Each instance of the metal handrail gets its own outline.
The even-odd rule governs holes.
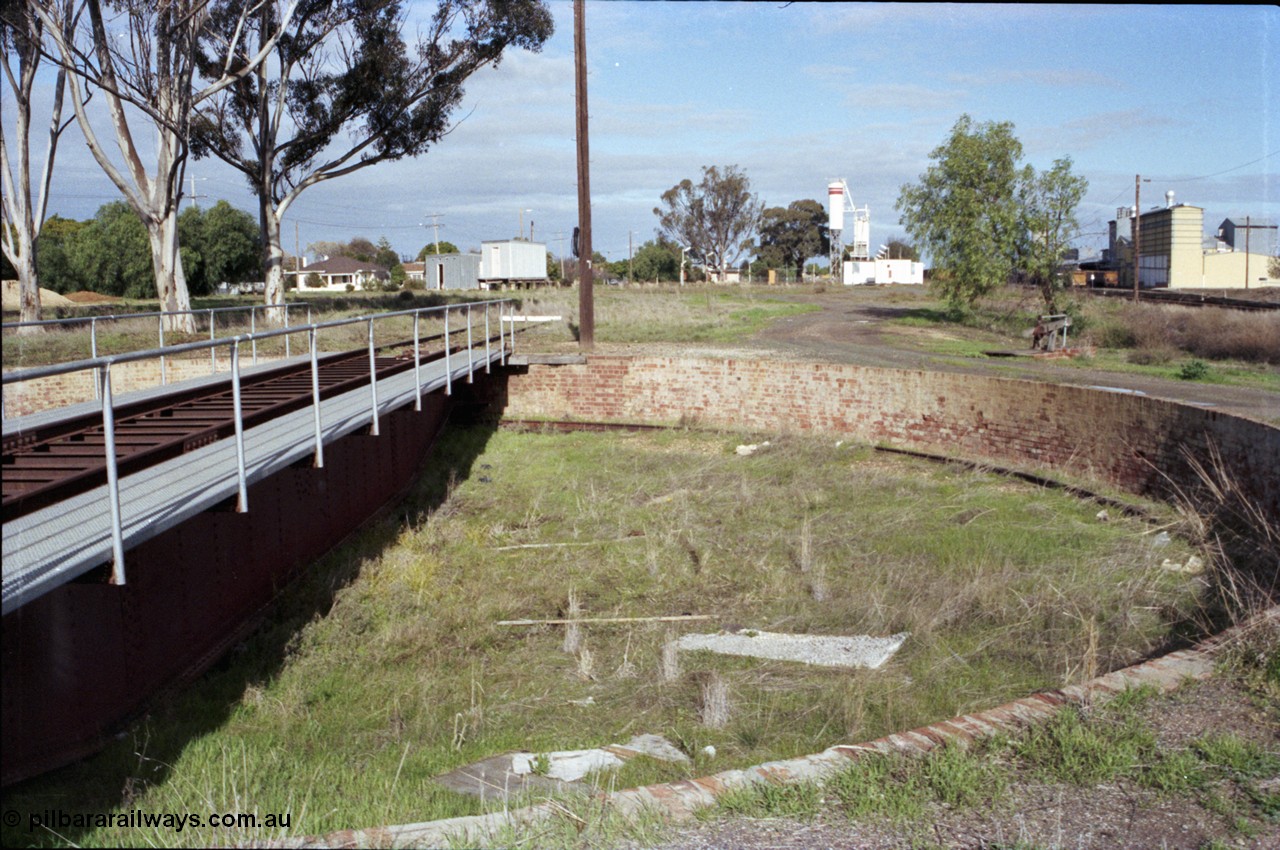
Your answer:
[[[251,334],[256,333],[256,310],[284,309],[284,326],[288,328],[289,308],[306,306],[309,325],[311,320],[312,304],[305,302],[286,303],[278,305],[245,305],[175,311],[166,311],[125,314],[115,314],[22,322],[3,323],[0,328],[9,329],[55,325],[61,326],[88,323],[90,327],[90,357],[98,357],[97,322],[155,318],[158,322],[158,338],[160,348],[165,348],[164,337],[164,320],[169,317],[188,315],[207,315],[211,340],[216,338],[215,313],[250,311]],[[160,356],[161,384],[167,386],[167,367],[165,356]],[[212,371],[217,372],[216,352],[210,350]],[[253,364],[258,365],[256,339],[252,345]],[[100,388],[96,380],[93,384],[95,398],[99,397]],[[286,336],[286,357],[289,356],[289,340]]]
[[[196,309],[177,311],[154,311],[141,313],[111,314],[95,316],[71,317],[33,321],[0,323],[0,328],[5,330],[23,327],[85,323],[100,321],[146,318],[162,318],[184,315],[203,315],[212,312],[249,311],[301,307],[312,307],[308,302],[293,302],[276,305],[258,304]]]
[[[307,332],[309,341],[315,445],[314,466],[323,468],[323,445],[316,345],[317,331],[367,321],[370,371],[371,434],[379,435],[374,326],[374,321],[406,316],[414,317],[414,356],[415,410],[421,410],[421,387],[419,375],[420,349],[419,321],[423,314],[442,312],[444,320],[446,394],[452,395],[451,370],[449,356],[449,314],[460,308],[466,312],[468,347],[472,344],[471,303],[404,310],[283,328],[258,333],[105,356],[5,373],[0,378],[3,385],[92,369],[98,371],[96,385],[100,385],[105,442],[104,447],[112,528],[113,582],[125,584],[123,526],[118,483],[119,475],[114,443],[115,405],[112,392],[111,367],[117,364],[160,358],[175,354],[208,349],[213,352],[220,346],[230,347],[230,355],[237,462],[237,512],[247,511],[247,479],[244,444],[244,428],[241,399],[239,350],[243,343],[289,335]],[[486,365],[489,361],[488,348],[487,312],[490,306],[513,303],[512,298],[484,302],[486,314]],[[472,380],[475,360],[468,349],[468,383]],[[505,355],[506,337],[500,323],[500,349]],[[0,403],[0,420],[5,415]],[[514,326],[510,335],[514,344]]]

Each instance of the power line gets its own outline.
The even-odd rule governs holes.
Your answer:
[[[1173,183],[1192,182],[1207,179],[1225,174],[1253,165],[1280,154],[1280,150],[1272,152],[1252,161],[1241,164],[1225,170],[1210,174],[1197,177],[1172,179],[1156,178],[1165,183]]]

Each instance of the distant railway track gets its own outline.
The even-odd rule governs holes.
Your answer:
[[[1139,290],[1139,301],[1150,303],[1194,307],[1213,307],[1253,311],[1271,311],[1280,310],[1280,302],[1272,302],[1184,292],[1177,292],[1165,290]],[[1118,298],[1132,300],[1134,291],[1118,288],[1093,288],[1085,290],[1094,296]]]
[[[3,437],[2,514],[5,522],[107,483],[103,416],[94,412]],[[173,458],[235,434],[234,394],[228,377],[227,381],[165,395],[161,398],[117,405],[114,424],[118,468],[121,474],[134,472]],[[313,404],[310,362],[267,370],[241,379],[242,419],[246,428]],[[370,383],[370,351],[362,349],[322,356],[317,363],[319,394],[323,400]],[[414,344],[410,340],[379,346],[374,368],[378,380],[413,367],[412,349],[407,354],[395,350]],[[421,340],[423,344],[435,343],[432,350],[422,352],[420,363],[444,358],[443,334]]]

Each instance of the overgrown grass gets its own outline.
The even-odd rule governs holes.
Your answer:
[[[432,777],[488,756],[515,750],[542,752],[621,742],[640,731],[664,734],[694,758],[688,766],[639,759],[602,788],[666,781],[813,752],[837,742],[863,740],[991,705],[1131,662],[1165,644],[1173,626],[1194,616],[1197,581],[1155,568],[1160,560],[1189,555],[1185,542],[1154,550],[1140,520],[1096,521],[1097,508],[1055,491],[815,439],[771,435],[771,447],[748,458],[735,455],[738,435],[670,431],[623,435],[488,432],[453,430],[440,444],[435,472],[397,513],[321,564],[284,601],[275,621],[199,683],[166,703],[98,757],[23,785],[6,796],[13,807],[38,811],[72,799],[81,808],[294,812],[294,834],[454,816],[519,802],[501,795],[483,802],[445,790]],[[653,623],[583,626],[591,663],[564,652],[561,626],[499,627],[500,619],[563,617],[572,590],[584,616],[716,615],[717,625],[827,634],[911,634],[898,656],[880,670],[835,670],[698,653],[682,654],[680,676],[665,682],[656,674],[674,627]],[[733,711],[723,728],[707,728],[699,719],[700,685],[712,674],[726,682]],[[968,800],[966,769],[944,762],[927,786],[944,800]],[[134,844],[140,837],[128,830],[95,830],[69,836],[79,844]],[[163,834],[154,843],[200,842],[200,836]],[[700,753],[710,743],[719,753],[713,761]]]
[[[596,287],[594,301],[595,336],[597,341],[618,344],[643,343],[731,343],[745,340],[775,319],[820,309],[817,305],[781,299],[776,290],[747,287]],[[541,347],[573,343],[578,334],[578,294],[576,289],[537,289],[521,295],[521,312],[532,315],[557,315],[563,317],[561,322],[534,328],[528,336]]]
[[[1160,697],[1148,686],[1123,692],[1100,708],[1066,707],[1045,724],[1013,738],[996,737],[979,741],[966,749],[950,744],[919,758],[900,754],[867,753],[825,782],[782,786],[764,783],[734,789],[698,815],[703,820],[737,816],[801,819],[842,816],[856,820],[890,822],[912,834],[930,836],[929,826],[943,811],[973,809],[1001,810],[1017,804],[1016,787],[1025,782],[1039,782],[1086,788],[1122,783],[1166,801],[1179,800],[1218,816],[1227,832],[1244,836],[1256,835],[1260,824],[1280,820],[1280,795],[1273,786],[1280,773],[1280,750],[1247,740],[1232,732],[1206,734],[1181,747],[1159,743],[1153,715],[1175,711],[1178,695]],[[1252,689],[1246,669],[1235,666],[1231,673]],[[1265,670],[1267,660],[1253,658],[1247,665]]]

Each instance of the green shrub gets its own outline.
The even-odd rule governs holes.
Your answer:
[[[1176,375],[1183,380],[1200,380],[1206,377],[1210,371],[1208,365],[1199,359],[1193,359],[1183,364]]]

